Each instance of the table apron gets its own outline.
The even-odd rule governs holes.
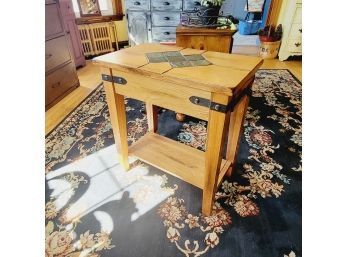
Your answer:
[[[208,120],[209,116],[209,108],[195,104],[190,101],[190,97],[195,96],[210,99],[211,97],[211,92],[201,90],[182,85],[177,84],[157,79],[142,75],[112,69],[112,75],[122,78],[126,80],[126,84],[113,83],[116,93],[135,99],[150,103],[154,105],[158,106],[182,113],[204,120]]]

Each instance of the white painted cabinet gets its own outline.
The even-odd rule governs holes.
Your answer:
[[[281,46],[279,52],[279,61],[283,61],[287,59],[291,56],[302,55],[302,0],[288,0],[286,4],[285,10],[285,14],[280,22],[283,27],[283,36]]]

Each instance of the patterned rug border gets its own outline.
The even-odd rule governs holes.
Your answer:
[[[75,107],[55,126],[45,135],[45,139],[51,135],[53,131],[54,131],[64,122],[70,117],[73,113],[77,109],[93,95],[97,89],[99,89],[103,84],[103,82],[100,82],[84,99]]]
[[[103,85],[103,82],[100,83],[100,84],[96,86],[96,88],[91,91],[78,105],[74,108],[52,129],[45,135],[45,139],[51,135],[54,131],[70,117],[73,113],[74,112],[85,102]],[[259,69],[260,71],[265,70],[285,70],[290,73],[290,74],[302,87],[302,82],[288,69]]]

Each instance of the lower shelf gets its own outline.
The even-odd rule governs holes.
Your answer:
[[[152,132],[149,132],[129,148],[129,154],[134,156],[147,163],[187,182],[202,189],[203,189],[204,185],[205,161],[205,153],[194,148],[164,137]],[[221,171],[218,182],[220,182],[222,178],[220,178],[223,172],[227,171],[226,165],[227,161],[222,159],[221,167]]]

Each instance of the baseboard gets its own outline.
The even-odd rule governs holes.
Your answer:
[[[119,46],[120,49],[125,47],[126,46],[130,45],[129,44],[128,40],[124,41],[120,41],[118,42]]]

